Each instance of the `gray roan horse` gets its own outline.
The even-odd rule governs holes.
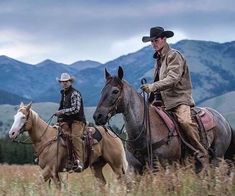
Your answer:
[[[160,163],[185,160],[185,151],[182,144],[181,140],[178,135],[169,135],[169,130],[161,118],[155,111],[155,107],[149,104],[148,106],[149,110],[149,125],[151,132],[151,137],[149,137],[149,132],[146,132],[146,123],[143,122],[145,112],[144,105],[149,103],[145,103],[143,96],[137,93],[135,89],[127,83],[127,81],[123,80],[123,69],[119,67],[117,76],[111,76],[105,68],[105,72],[106,84],[102,90],[100,99],[93,117],[97,125],[105,125],[111,117],[117,113],[122,113],[124,118],[126,130],[128,135],[129,140],[127,143],[127,158],[130,166],[134,167],[137,171],[142,172],[148,159],[148,153],[147,148],[149,144],[152,145],[152,152],[154,159],[158,159]],[[223,116],[213,109],[207,108],[213,115],[215,123],[215,127],[207,132],[207,138],[209,145],[213,152],[213,156],[209,159],[214,162],[218,162],[218,158],[223,158],[229,147],[230,152],[227,154],[232,156],[235,148],[235,139],[230,126]],[[155,143],[157,147],[153,147]],[[166,143],[165,139],[168,139]],[[191,153],[187,153],[188,156]]]
[[[60,188],[61,186],[61,182],[58,173],[62,171],[65,166],[67,159],[68,152],[67,147],[63,139],[57,135],[59,130],[49,125],[41,119],[37,113],[31,109],[31,104],[25,105],[21,103],[20,107],[15,116],[14,121],[11,128],[9,132],[9,137],[14,139],[23,131],[27,131],[32,141],[34,149],[37,154],[39,158],[39,163],[38,163],[42,170],[43,181],[47,181],[47,180],[52,178],[57,187]],[[125,154],[124,148],[121,140],[113,135],[111,131],[101,126],[97,126],[96,128],[99,132],[101,137],[100,141],[92,146],[92,148],[89,160],[89,164],[95,176],[103,186],[106,182],[102,172],[102,168],[108,163],[119,179],[123,178],[128,166]],[[86,129],[93,130],[95,127],[86,127]],[[85,154],[85,160],[87,160],[88,156],[87,158]]]

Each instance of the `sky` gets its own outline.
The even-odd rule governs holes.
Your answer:
[[[125,0],[63,0],[0,0],[0,55],[4,55],[27,63],[36,64],[48,59],[61,63],[70,64],[82,60],[92,60],[104,63],[129,53],[136,52],[150,43],[142,43],[142,36],[149,36],[150,27],[161,26],[168,30],[172,30],[175,34],[173,38],[168,39],[168,43],[175,43],[183,39],[213,41],[221,43],[227,42],[235,40],[235,0]]]

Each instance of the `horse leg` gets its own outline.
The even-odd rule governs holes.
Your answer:
[[[103,174],[102,170],[104,165],[100,166],[102,165],[93,165],[91,168],[94,175],[97,179],[100,185],[104,186],[106,183],[106,181]]]
[[[144,167],[138,159],[127,149],[125,149],[126,157],[128,164],[127,170],[125,175],[125,179],[124,179],[126,183],[127,191],[128,192],[130,192],[133,188],[133,186],[139,187],[140,179],[136,176],[138,175],[142,175],[144,170]]]
[[[106,185],[106,181],[103,174],[102,170],[104,166],[107,163],[103,163],[101,164],[93,165],[92,164],[91,169],[94,175],[98,182],[100,190],[103,194],[106,194],[105,185]]]
[[[222,159],[224,159],[224,156],[226,152],[227,148],[226,149],[226,144],[221,141],[221,138],[226,138],[226,135],[221,134],[220,131],[221,130],[215,129],[214,133],[217,133],[217,137],[213,136],[214,135],[210,136],[214,141],[214,143],[212,149],[213,149],[211,155],[212,153],[211,163],[213,166],[218,167]]]
[[[52,179],[54,183],[55,184],[57,189],[61,190],[61,182],[59,174],[57,169],[55,168],[53,168],[51,172]]]
[[[38,185],[41,186],[47,181],[51,178],[50,169],[47,165],[42,171],[38,179]]]
[[[47,181],[49,178],[50,180],[51,174],[50,173],[50,169],[47,165],[42,171],[41,176],[40,174],[40,179],[41,183],[43,183]]]
[[[233,129],[232,131],[231,127],[226,119],[222,118],[224,117],[216,111],[210,108],[206,108],[213,114],[214,121],[217,122],[215,127],[209,132],[212,135],[209,135],[208,139],[212,141],[211,142],[213,141],[213,147],[214,151],[213,152],[212,163],[217,166],[221,160],[222,159],[227,155],[226,153],[230,147],[233,142],[233,138],[235,139],[235,137],[233,137]]]

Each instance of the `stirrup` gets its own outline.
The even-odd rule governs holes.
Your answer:
[[[71,173],[73,170],[73,165],[74,165],[72,161],[68,160],[65,166],[64,171]]]
[[[83,170],[83,166],[80,160],[78,160],[78,159],[74,161],[73,168],[72,167],[73,171],[78,172],[82,172]]]
[[[197,150],[192,154],[196,157],[201,153],[199,152],[201,151]]]

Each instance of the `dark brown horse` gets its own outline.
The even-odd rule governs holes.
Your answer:
[[[146,124],[143,120],[146,113],[145,106],[149,103],[145,103],[143,96],[137,93],[135,89],[126,82],[123,78],[123,71],[121,67],[119,67],[118,74],[117,76],[111,76],[105,68],[106,83],[101,93],[101,97],[93,117],[97,125],[105,125],[110,118],[117,113],[122,113],[124,118],[127,134],[128,134],[129,142],[127,142],[127,156],[129,164],[139,171],[143,169],[148,159],[148,147],[152,145],[153,157],[163,163],[166,161],[171,162],[181,160],[184,153],[181,140],[177,134],[169,135],[169,130],[168,128],[160,116],[156,114],[154,106],[148,104],[149,112],[149,125],[151,132],[151,138],[149,133],[146,132]],[[207,139],[210,147],[213,152],[213,156],[209,160],[217,162],[218,158],[223,158],[228,148],[232,149],[232,140],[235,141],[235,139],[232,134],[232,130],[228,122],[224,118],[223,116],[213,109],[207,108],[213,115],[214,120],[216,123],[214,128],[207,132]],[[170,137],[165,143],[165,141],[170,135]]]
[[[19,109],[14,118],[14,121],[11,128],[9,132],[9,137],[15,139],[23,130],[27,131],[32,141],[34,149],[37,154],[39,158],[39,163],[38,163],[42,170],[42,180],[45,181],[52,179],[59,189],[61,185],[61,181],[59,176],[59,172],[62,172],[68,158],[67,147],[64,141],[60,136],[58,139],[58,130],[51,126],[41,119],[37,113],[31,109],[31,104],[25,105],[21,104]],[[96,129],[99,133],[101,137],[101,140],[92,146],[92,151],[89,160],[89,164],[95,176],[101,183],[101,185],[105,185],[106,181],[103,175],[102,168],[108,163],[116,175],[120,180],[125,175],[128,165],[123,145],[121,140],[113,135],[111,131],[101,126],[97,126]],[[93,127],[86,127],[86,131],[90,130],[95,131]]]

